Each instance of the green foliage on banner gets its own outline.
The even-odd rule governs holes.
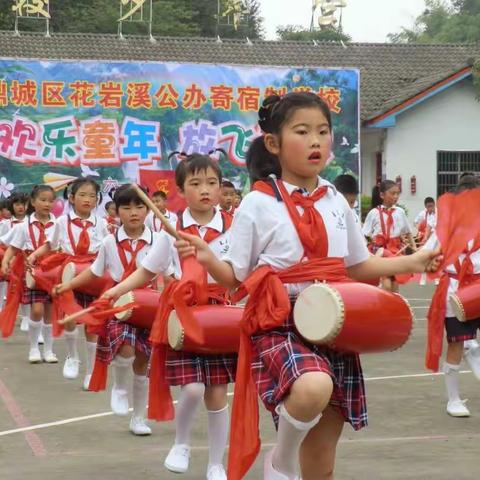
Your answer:
[[[260,0],[245,0],[247,13],[246,23],[241,25],[238,30],[228,26],[220,26],[217,31],[217,0],[198,0],[194,2],[187,0],[154,0],[152,29],[154,34],[160,36],[199,36],[212,37],[218,34],[222,37],[231,38],[261,38],[263,34],[262,19],[260,15]],[[119,0],[50,0],[51,32],[117,33],[117,20],[119,16]],[[0,30],[13,30],[14,24],[14,14],[11,9],[14,0],[0,0]],[[145,25],[132,22],[125,22],[123,27],[124,34],[146,34]],[[44,22],[22,20],[20,24],[20,30],[31,31],[44,31]]]

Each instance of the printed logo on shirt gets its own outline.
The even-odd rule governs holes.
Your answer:
[[[228,253],[229,249],[229,244],[227,240],[221,240],[220,239],[219,244],[221,248],[220,251],[220,255],[224,255],[224,254]]]
[[[336,210],[331,212],[336,221],[335,228],[339,230],[346,230],[345,219],[345,212],[341,210]]]

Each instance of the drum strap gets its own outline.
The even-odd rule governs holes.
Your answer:
[[[29,234],[31,242],[33,246],[34,251],[45,243],[46,239],[46,235],[45,231],[53,226],[54,224],[51,220],[45,224],[40,223],[42,222],[37,221],[33,221],[28,223]],[[37,242],[33,228],[34,225],[39,231],[38,242]]]
[[[67,230],[72,249],[76,255],[84,255],[88,253],[90,246],[90,239],[88,231],[94,224],[88,221],[82,221],[79,217],[72,220],[69,215],[68,219]],[[72,229],[72,224],[76,226],[81,229],[79,237],[78,243],[76,243],[74,237]]]

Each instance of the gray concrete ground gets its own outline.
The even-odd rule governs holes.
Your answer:
[[[0,480],[46,480],[123,479],[166,480],[182,478],[163,469],[163,461],[174,437],[174,424],[153,424],[153,436],[144,438],[133,437],[128,431],[128,419],[109,415],[108,393],[93,394],[81,391],[80,381],[67,381],[62,378],[60,365],[28,365],[27,360],[27,335],[17,330],[12,338],[0,343]],[[427,309],[433,288],[413,285],[403,289],[416,313],[417,321],[413,335],[408,344],[397,352],[362,357],[367,384],[370,424],[368,428],[356,433],[346,425],[338,450],[336,479],[417,479],[456,480],[477,478],[480,431],[480,386],[471,373],[461,374],[462,397],[471,399],[468,404],[473,416],[467,419],[455,419],[446,415],[443,379],[442,375],[430,375],[423,367]],[[194,480],[204,479],[207,459],[206,416],[203,410],[195,425],[191,469],[183,478]],[[272,446],[275,436],[270,418],[262,408],[261,425],[263,452]],[[261,480],[262,463],[259,458],[247,478]],[[62,360],[64,352],[63,339],[56,343],[56,352]],[[17,431],[28,426],[34,426],[31,430]]]

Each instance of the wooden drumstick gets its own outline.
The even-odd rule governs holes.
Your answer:
[[[78,318],[95,310],[96,310],[96,307],[90,307],[75,313],[63,318],[63,319],[58,322],[60,325],[64,325],[71,322],[75,321]]]
[[[169,222],[167,218],[163,215],[153,202],[148,196],[137,184],[133,183],[132,187],[136,192],[145,204],[151,209],[154,214],[161,222],[166,232],[176,239],[181,241],[181,238],[176,231]]]

